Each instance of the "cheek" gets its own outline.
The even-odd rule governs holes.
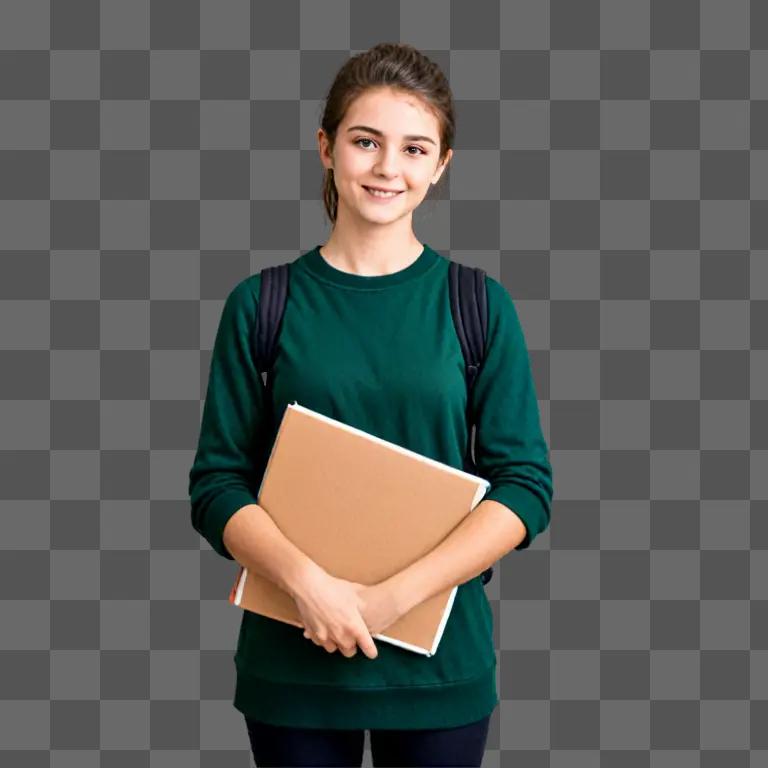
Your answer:
[[[405,175],[414,189],[418,189],[427,188],[431,181],[433,174],[428,167],[421,167],[413,170]]]
[[[408,184],[411,191],[411,197],[422,197],[426,195],[429,190],[429,185],[432,178],[428,175],[419,174],[418,176],[408,178]]]
[[[351,154],[344,157],[341,162],[341,166],[347,174],[354,177],[364,173],[369,173],[372,163],[363,156],[361,155]]]

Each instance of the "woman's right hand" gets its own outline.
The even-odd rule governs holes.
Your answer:
[[[309,570],[301,585],[293,595],[304,625],[304,636],[312,640],[315,644],[323,647],[330,653],[339,650],[347,657],[355,656],[358,645],[369,658],[377,658],[378,651],[360,611],[358,593],[351,582],[334,577],[322,568],[318,566]]]

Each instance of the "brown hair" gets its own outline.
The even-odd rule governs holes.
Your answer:
[[[388,87],[416,95],[437,117],[440,127],[440,149],[439,160],[443,161],[448,150],[453,148],[455,129],[453,100],[448,80],[438,65],[410,44],[384,42],[376,45],[364,52],[351,56],[339,70],[327,94],[321,125],[328,138],[330,151],[333,151],[338,127],[352,102],[369,88]],[[323,184],[323,202],[328,217],[332,224],[336,222],[338,193],[333,177],[333,169],[325,169]]]

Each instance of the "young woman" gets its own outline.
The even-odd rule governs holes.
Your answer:
[[[478,473],[492,484],[474,513],[478,521],[468,559],[498,546],[497,531],[509,548],[524,549],[549,523],[553,479],[524,337],[511,297],[499,282],[487,275],[488,335],[485,359],[468,403],[464,361],[452,318],[448,292],[448,259],[417,239],[412,228],[412,213],[442,176],[453,153],[454,117],[450,88],[440,68],[412,46],[384,43],[349,59],[337,74],[328,94],[317,141],[325,171],[323,202],[333,227],[329,239],[290,263],[290,287],[269,391],[253,360],[252,347],[258,312],[260,273],[240,281],[226,299],[214,345],[198,449],[189,477],[193,525],[219,554],[266,574],[293,596],[301,614],[305,630],[244,610],[235,658],[237,678],[234,706],[244,715],[256,766],[359,766],[362,762],[365,730],[369,728],[374,766],[481,765],[491,716],[498,702],[492,614],[480,576],[487,563],[462,580],[437,653],[430,658],[371,640],[421,600],[415,585],[393,580],[366,586],[333,577],[289,543],[254,498],[284,409],[293,401],[460,469],[468,444],[467,411],[476,418],[475,455]]]

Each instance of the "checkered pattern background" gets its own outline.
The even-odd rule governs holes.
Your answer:
[[[455,260],[484,267],[511,291],[525,327],[556,479],[552,525],[528,551],[506,557],[487,588],[494,611],[501,705],[494,711],[484,767],[768,767],[768,4],[762,0],[561,0],[250,3],[240,0],[4,0],[0,1],[0,383],[0,764],[14,768],[243,767],[251,762],[244,721],[231,703],[239,612],[225,600],[235,571],[190,526],[187,480],[197,440],[213,339],[227,291],[248,274],[295,257],[329,236],[319,195],[322,176],[315,135],[327,86],[347,56],[383,40],[410,41],[440,63],[450,78],[458,111],[456,150],[443,196],[424,202],[413,219],[416,235]]]

